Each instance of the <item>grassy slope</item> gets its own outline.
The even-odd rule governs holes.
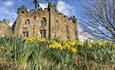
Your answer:
[[[49,40],[45,40],[39,39],[41,40],[32,39],[27,42],[22,38],[15,38],[9,37],[5,37],[0,39],[0,70],[4,70],[2,69],[9,70],[29,70],[79,70],[80,68],[83,69],[87,68],[87,70],[91,70],[98,69],[103,70],[103,68],[109,68],[106,70],[111,70],[114,68],[115,58],[115,53],[114,44],[113,44],[110,42],[99,42],[91,43],[87,42],[83,43],[79,42],[75,42],[73,45],[73,42],[71,42],[68,44],[67,44],[68,42],[65,43],[64,40],[63,42],[58,40],[54,40],[50,41]],[[73,53],[70,50],[66,49],[62,50],[62,49],[56,47],[50,48],[48,47],[55,41],[58,43],[58,44],[53,44],[52,46],[59,46],[60,42],[62,46],[62,47],[67,46],[66,48],[68,48],[69,45],[77,49],[77,52]],[[64,46],[64,42],[65,44]]]

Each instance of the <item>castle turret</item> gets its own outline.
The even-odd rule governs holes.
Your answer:
[[[71,16],[70,18],[74,24],[75,22],[76,24],[77,20],[75,16]]]
[[[18,9],[17,14],[24,14],[28,13],[28,12],[27,8],[23,5],[19,8]]]
[[[55,11],[56,9],[56,4],[53,3],[49,3],[48,5],[48,9],[49,7],[51,11]]]
[[[73,16],[69,18],[72,20],[72,21],[74,25],[74,29],[76,38],[76,40],[79,40],[78,36],[78,32],[77,28],[78,30],[77,25],[77,20],[75,16]]]

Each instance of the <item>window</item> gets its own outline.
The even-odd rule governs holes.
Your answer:
[[[70,38],[67,34],[67,40],[70,40]]]
[[[46,30],[41,30],[40,33],[42,38],[45,38],[46,36]]]
[[[23,14],[26,12],[22,11],[20,12]]]
[[[29,33],[30,32],[27,31],[23,32],[23,36],[26,37],[30,36],[29,35]]]
[[[36,20],[36,16],[34,16],[34,20]]]
[[[70,26],[66,25],[66,30],[68,36],[69,34],[69,27]]]
[[[44,16],[41,21],[41,27],[44,28],[47,24],[46,18]]]
[[[66,29],[67,39],[70,39],[70,34],[69,27],[70,26],[66,25]]]
[[[28,28],[30,25],[30,21],[31,20],[27,19],[24,25],[24,28]]]
[[[58,23],[58,20],[56,20],[56,23]]]

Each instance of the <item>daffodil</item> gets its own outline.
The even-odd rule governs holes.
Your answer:
[[[41,38],[37,40],[39,41],[37,42],[44,43],[47,41],[45,38]]]
[[[76,42],[77,46],[82,47],[84,46],[84,43],[82,42]]]
[[[90,49],[92,47],[92,43],[88,42],[87,45]]]
[[[76,53],[78,51],[74,48],[72,46],[70,50],[72,53]]]
[[[49,46],[49,48],[58,49],[63,49],[60,43],[59,43],[55,41],[53,41]]]
[[[104,44],[100,41],[98,41],[94,44],[98,47],[104,46],[102,45]]]

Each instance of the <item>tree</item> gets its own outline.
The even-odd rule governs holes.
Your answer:
[[[115,40],[115,0],[92,0],[84,1],[86,0],[81,0],[80,2],[83,9],[84,14],[82,19],[81,21],[82,27],[85,29],[83,30],[89,32],[93,35],[94,35],[100,39],[113,40]]]

